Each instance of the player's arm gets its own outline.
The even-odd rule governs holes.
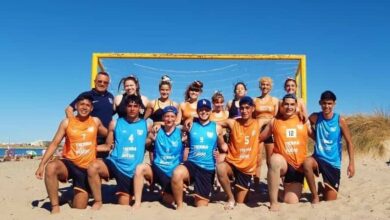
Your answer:
[[[65,114],[67,118],[74,117],[74,108],[73,107],[69,105],[70,106],[67,106],[65,110]]]
[[[301,110],[303,111],[301,111],[305,121],[306,120],[308,119],[308,114],[305,102],[304,103],[303,99],[299,99],[299,101],[301,104]]]
[[[275,114],[274,117],[278,114],[279,108],[279,99],[278,99],[275,97],[272,98],[273,100],[275,110]]]
[[[173,105],[178,111],[178,113],[175,121],[175,125],[179,125],[181,124],[182,114],[181,107],[178,103],[174,102],[173,101]]]
[[[351,136],[350,131],[346,122],[344,118],[340,116],[340,118],[339,120],[342,134],[345,140],[347,145],[347,149],[349,158],[349,164],[347,170],[347,174],[349,178],[353,177],[355,173],[354,153],[354,147]]]
[[[114,133],[116,122],[115,120],[112,120],[109,125],[108,132],[106,139],[106,140],[105,144],[98,145],[97,147],[97,151],[100,152],[109,152],[112,148],[113,143],[114,139]]]
[[[68,126],[68,119],[64,119],[60,124],[58,128],[56,133],[53,138],[52,141],[45,152],[45,153],[42,158],[37,170],[36,170],[35,174],[38,179],[42,179],[43,178],[44,168],[45,166],[56,150],[58,146],[61,142],[65,135],[67,126]]]
[[[114,112],[117,111],[117,108],[120,104],[123,98],[123,94],[122,96],[121,94],[116,96],[115,95],[114,102],[113,106]]]
[[[99,118],[95,117],[93,117],[93,118],[98,126],[98,134],[99,134],[104,137],[106,137],[108,133],[108,129],[104,126]]]
[[[218,122],[216,123],[223,128],[233,129],[234,124],[235,120],[236,119],[228,119],[230,118],[226,119]]]
[[[222,152],[226,153],[228,150],[228,146],[226,142],[224,141],[223,134],[223,128],[221,126],[217,125],[217,129],[218,139],[217,138],[218,143],[217,145]]]
[[[308,122],[309,120],[311,133],[309,136],[312,140],[316,141],[315,132],[315,127],[318,117],[318,113],[313,113],[309,116],[308,120],[309,118]]]
[[[153,144],[151,144],[155,141],[157,133],[154,129],[151,129],[148,134],[145,145],[146,146],[146,150],[148,151],[152,151],[153,150],[152,148]]]
[[[146,108],[146,109],[144,117],[145,120],[150,117],[153,112],[153,110],[156,100],[153,100],[149,102]]]

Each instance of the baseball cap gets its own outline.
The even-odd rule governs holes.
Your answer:
[[[205,99],[202,99],[198,100],[197,104],[197,108],[198,110],[204,107],[209,108],[207,109],[211,110],[211,102],[209,100]]]
[[[177,107],[171,106],[166,106],[163,110],[163,114],[165,114],[169,112],[171,112],[175,114],[176,116],[178,112],[176,108]]]
[[[254,106],[253,100],[252,98],[248,96],[245,96],[241,98],[239,102],[239,106],[244,105],[242,104],[247,104],[251,106]]]

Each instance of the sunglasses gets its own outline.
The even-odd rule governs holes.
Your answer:
[[[97,83],[107,85],[109,84],[109,81],[100,80],[96,80]]]

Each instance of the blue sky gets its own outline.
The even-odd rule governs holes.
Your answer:
[[[26,142],[42,139],[50,141],[64,115],[64,109],[77,94],[89,89],[91,65],[91,53],[96,52],[141,52],[186,53],[293,54],[305,54],[307,58],[308,86],[308,107],[310,112],[320,110],[317,101],[321,92],[327,89],[333,90],[338,97],[337,111],[344,114],[371,113],[378,108],[389,110],[390,106],[387,88],[390,69],[388,63],[390,19],[388,1],[278,1],[201,1],[55,1],[9,1],[3,2],[0,8],[0,57],[2,93],[0,97],[0,142]],[[218,63],[208,66],[190,65],[177,70],[197,71],[206,68],[220,68],[238,64],[234,63]],[[136,63],[162,69],[177,69],[169,65],[138,61]],[[148,88],[157,87],[156,82],[141,84],[145,94],[156,94]],[[242,76],[245,82],[261,76]],[[257,96],[258,88],[249,88]],[[182,96],[183,91],[177,91],[177,98]],[[115,94],[117,85],[112,85],[111,88]],[[231,98],[230,92],[226,97]]]

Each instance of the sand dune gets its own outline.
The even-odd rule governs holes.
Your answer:
[[[74,210],[66,203],[61,206],[61,213],[53,216],[49,212],[49,201],[45,189],[44,182],[35,178],[34,173],[39,161],[35,160],[26,160],[0,163],[0,187],[1,191],[0,198],[0,207],[1,219],[37,219],[41,218],[66,219],[180,219],[190,220],[195,219],[210,219],[214,220],[231,219],[313,219],[390,219],[390,167],[385,164],[386,159],[356,158],[356,176],[351,179],[347,179],[345,170],[346,166],[345,161],[343,166],[339,200],[332,202],[321,202],[317,205],[313,205],[307,201],[309,194],[305,193],[301,203],[294,205],[282,204],[281,211],[274,213],[268,211],[268,198],[266,188],[265,179],[262,178],[263,183],[258,191],[252,193],[248,200],[248,204],[237,206],[233,211],[225,211],[221,200],[225,197],[222,192],[215,195],[211,204],[204,208],[195,208],[190,205],[181,211],[175,211],[164,206],[157,201],[158,196],[150,192],[145,193],[147,201],[143,202],[141,209],[133,212],[130,207],[125,207],[114,204],[116,199],[113,195],[115,181],[104,184],[104,207],[98,211],[92,211],[89,206],[86,210]],[[60,184],[62,197],[64,201],[72,197],[69,188],[70,184]],[[266,171],[263,165],[262,177],[265,177]],[[187,197],[187,201],[191,203],[191,197]]]

